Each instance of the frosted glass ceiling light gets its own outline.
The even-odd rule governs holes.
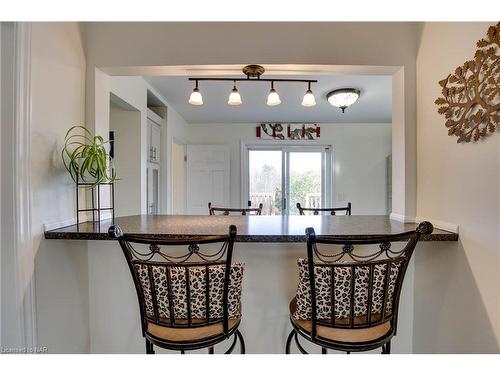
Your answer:
[[[279,96],[277,92],[274,88],[274,82],[271,82],[271,89],[268,95],[267,104],[269,106],[276,106],[282,103]]]
[[[196,85],[191,94],[189,99],[189,103],[192,105],[194,105],[198,106],[203,104],[202,96],[200,91],[198,87],[198,81],[196,81]]]
[[[330,104],[341,109],[344,114],[345,109],[356,102],[360,95],[360,91],[356,89],[352,88],[345,88],[332,91],[327,94],[327,99]]]
[[[234,85],[229,96],[228,104],[231,105],[241,105],[242,103],[241,97],[236,86],[236,81],[234,81]]]
[[[308,85],[308,89],[305,94],[302,101],[301,105],[307,107],[311,107],[316,105],[316,103],[314,95],[311,89],[311,84],[309,81]]]

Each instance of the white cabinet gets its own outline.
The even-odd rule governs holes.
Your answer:
[[[155,122],[148,118],[148,153],[147,158],[148,162],[156,163],[160,163],[161,145],[161,127]]]

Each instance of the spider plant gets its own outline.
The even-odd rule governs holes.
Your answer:
[[[89,187],[92,188],[102,183],[114,182],[117,178],[113,169],[110,176],[108,168],[108,163],[111,159],[106,150],[105,145],[110,142],[104,140],[102,136],[93,134],[90,130],[82,126],[73,126],[67,132],[65,136],[65,143],[61,155],[64,166],[75,183],[82,182],[93,182]]]

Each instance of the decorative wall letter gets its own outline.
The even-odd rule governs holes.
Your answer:
[[[500,119],[500,22],[495,26],[488,27],[487,39],[482,39],[477,42],[477,49],[473,60],[466,61],[463,65],[456,68],[453,74],[449,74],[447,78],[442,80],[438,83],[442,88],[442,96],[435,100],[435,104],[439,105],[438,113],[444,115],[446,120],[445,125],[448,129],[448,134],[458,136],[457,143],[474,141],[478,141],[481,137],[486,137],[488,133],[494,133],[499,127]]]
[[[277,124],[262,124],[256,128],[256,137],[261,139],[296,140],[313,140],[320,137],[320,127],[315,124],[290,124],[286,125],[286,131],[284,124],[275,123]]]

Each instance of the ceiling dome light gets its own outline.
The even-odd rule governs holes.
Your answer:
[[[282,103],[279,96],[277,92],[274,88],[274,82],[271,82],[271,89],[268,95],[267,104],[269,106],[276,106]]]
[[[332,91],[327,94],[327,99],[330,104],[336,107],[341,108],[343,114],[345,109],[356,102],[360,95],[360,91],[356,89],[352,88],[345,88]]]
[[[235,105],[233,106],[239,105],[243,104],[242,103],[241,97],[236,86],[236,81],[234,81],[234,85],[229,96],[228,103],[230,105]]]
[[[198,81],[196,81],[196,85],[191,94],[188,102],[192,105],[194,105],[198,106],[203,104],[202,96],[200,91],[198,87]]]
[[[314,95],[311,89],[311,84],[309,81],[308,85],[308,89],[305,94],[302,101],[301,105],[307,107],[311,107],[316,105],[316,103]]]

